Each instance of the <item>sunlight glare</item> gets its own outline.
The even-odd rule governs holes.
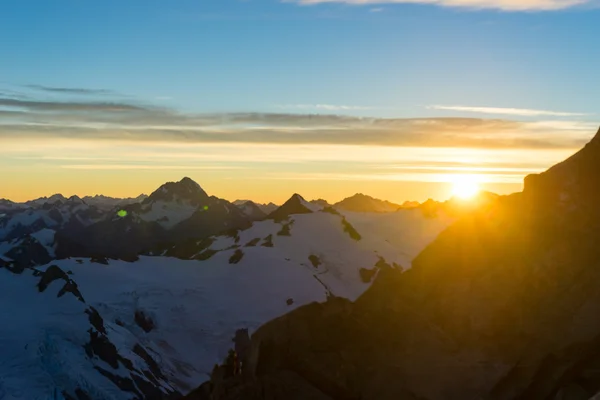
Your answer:
[[[480,190],[477,177],[473,175],[457,175],[452,178],[453,187],[452,190],[452,195],[462,199],[470,199],[477,195]]]

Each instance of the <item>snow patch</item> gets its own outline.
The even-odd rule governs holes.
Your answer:
[[[56,231],[49,229],[43,229],[41,230],[29,235],[38,241],[41,245],[45,247],[49,255],[53,257],[55,256],[55,237]]]
[[[167,202],[160,200],[147,206],[145,212],[138,215],[139,218],[147,222],[156,222],[164,228],[169,229],[181,222],[191,217],[197,209],[197,207],[193,206],[187,202],[173,202],[171,201]]]

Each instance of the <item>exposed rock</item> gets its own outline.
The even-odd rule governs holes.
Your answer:
[[[269,234],[266,238],[265,236],[263,243],[260,245],[263,247],[273,247],[273,239],[272,234]]]
[[[139,310],[135,312],[135,318],[134,318],[137,325],[139,326],[147,333],[151,332],[155,327],[154,321],[153,321],[151,317],[146,315],[143,311]]]
[[[351,224],[347,221],[345,217],[342,219],[342,223],[344,231],[344,232],[348,233],[348,235],[354,240],[359,241],[363,238],[361,236]]]
[[[69,281],[68,275],[59,267],[55,265],[51,265],[42,273],[41,278],[37,285],[40,292],[44,292],[47,288],[49,284],[56,280],[61,279],[65,281]]]
[[[238,249],[232,254],[232,255],[229,260],[229,263],[232,264],[237,264],[243,258],[244,254],[242,250]]]
[[[311,254],[308,258],[314,268],[318,268],[322,263],[319,257]]]
[[[262,239],[258,238],[254,238],[245,245],[245,247],[253,247],[257,245],[260,241]]]

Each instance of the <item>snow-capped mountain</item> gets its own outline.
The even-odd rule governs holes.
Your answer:
[[[259,209],[263,212],[268,215],[269,214],[276,210],[279,206],[275,204],[272,202],[265,204],[260,203],[249,200],[236,200],[232,203],[238,206],[242,205],[250,201],[255,204],[256,204]]]
[[[13,202],[9,200],[5,199],[0,199],[0,214],[9,212],[25,208],[26,206],[22,204]]]
[[[9,334],[0,339],[0,348],[11,362],[0,363],[1,389],[10,397],[22,392],[27,399],[46,399],[56,391],[56,398],[67,399],[78,391],[93,399],[168,398],[169,394],[186,393],[207,379],[214,364],[222,360],[231,346],[231,338],[239,327],[254,330],[267,321],[305,304],[337,296],[355,299],[367,289],[381,268],[408,268],[412,258],[452,221],[450,217],[427,218],[417,210],[395,213],[392,218],[377,214],[338,212],[332,209],[308,210],[301,196],[295,195],[281,208],[286,217],[256,222],[246,228],[198,240],[181,242],[157,254],[141,256],[133,262],[100,258],[71,258],[51,261],[33,270],[27,268],[19,275],[6,274],[2,281],[11,288],[1,291],[6,304],[17,301],[28,305],[28,317],[1,322],[13,332],[27,331],[26,336],[17,338]],[[60,283],[52,282],[44,293],[36,293],[34,287],[44,272],[60,277]],[[42,231],[31,236],[37,245],[53,250],[51,231]],[[62,286],[75,290],[78,295],[68,293],[56,298]],[[26,386],[22,377],[26,370],[30,372],[26,380],[35,379],[36,385]],[[129,215],[117,221],[130,224],[134,217]],[[159,390],[164,397],[154,397]]]
[[[145,200],[149,196],[143,194],[135,198],[114,198],[101,195],[89,196],[84,197],[83,199],[87,204],[92,205],[104,210],[109,210],[121,206],[125,206],[131,204],[140,203]]]
[[[251,201],[246,201],[248,202],[240,203],[236,204],[243,213],[252,221],[258,221],[264,219],[267,215],[267,213],[263,212],[261,208],[255,203]]]
[[[267,217],[254,203],[238,206],[208,194],[188,178],[164,185],[140,202],[104,209],[76,197],[56,197],[28,205],[26,209],[7,212],[0,222],[0,268],[3,304],[27,304],[27,317],[10,320],[6,312],[0,321],[5,326],[11,326],[0,339],[0,349],[9,361],[0,362],[0,395],[33,399],[170,399],[193,389],[208,378],[214,364],[221,361],[231,346],[231,337],[239,327],[253,330],[269,320],[305,304],[336,296],[355,299],[368,288],[382,268],[410,268],[412,258],[454,219],[441,212],[432,217],[417,209],[388,214],[341,212],[320,202],[309,202],[297,193]],[[35,381],[36,385],[25,386],[25,379]],[[12,337],[24,331],[23,337]]]
[[[26,206],[33,207],[41,206],[45,204],[53,204],[59,201],[63,202],[67,200],[62,194],[55,194],[49,197],[43,197],[33,200],[28,201],[24,203]]]
[[[0,218],[0,240],[9,240],[33,233],[43,229],[62,230],[60,229],[75,230],[94,224],[102,219],[103,215],[102,211],[95,207],[87,205],[84,201],[75,196],[67,199],[59,195],[37,202],[28,202],[26,208],[21,208],[7,214],[2,218]]]

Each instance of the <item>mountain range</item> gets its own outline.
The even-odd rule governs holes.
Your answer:
[[[18,305],[16,313],[1,313],[0,318],[4,333],[0,339],[0,398],[41,399],[178,399],[209,378],[213,367],[225,357],[236,329],[255,330],[268,321],[304,305],[339,297],[356,300],[386,266],[399,269],[410,267],[411,260],[456,218],[442,210],[434,215],[421,209],[403,210],[391,213],[344,211],[324,201],[307,201],[298,193],[269,213],[253,202],[232,203],[207,194],[197,183],[186,177],[178,182],[168,182],[149,195],[134,199],[84,198],[56,195],[23,203],[0,201],[0,300],[5,304]]]
[[[355,301],[338,297],[307,305],[265,324],[253,334],[248,363],[242,375],[230,377],[224,374],[225,366],[214,369],[211,380],[189,395],[189,399],[403,399],[595,399],[600,397],[600,376],[597,369],[600,361],[600,256],[596,239],[600,234],[600,130],[593,140],[572,157],[542,173],[526,177],[523,192],[501,197],[459,217],[417,256],[408,270],[389,268],[382,269],[371,286]]]
[[[588,399],[600,391],[600,380],[595,373],[600,327],[595,318],[600,305],[595,238],[600,232],[597,202],[600,198],[600,134],[575,156],[541,174],[526,177],[524,192],[506,196],[483,192],[475,200],[395,204],[359,194],[332,205],[323,199],[308,201],[298,193],[271,209],[248,200],[233,203],[208,194],[190,178],[164,184],[148,196],[135,199],[84,198],[56,195],[23,203],[0,200],[0,301],[19,307],[0,315],[3,333],[0,339],[0,398],[55,399],[199,399],[203,400],[282,399]],[[242,329],[251,333],[249,354],[241,374],[232,376],[225,361],[234,335]]]

